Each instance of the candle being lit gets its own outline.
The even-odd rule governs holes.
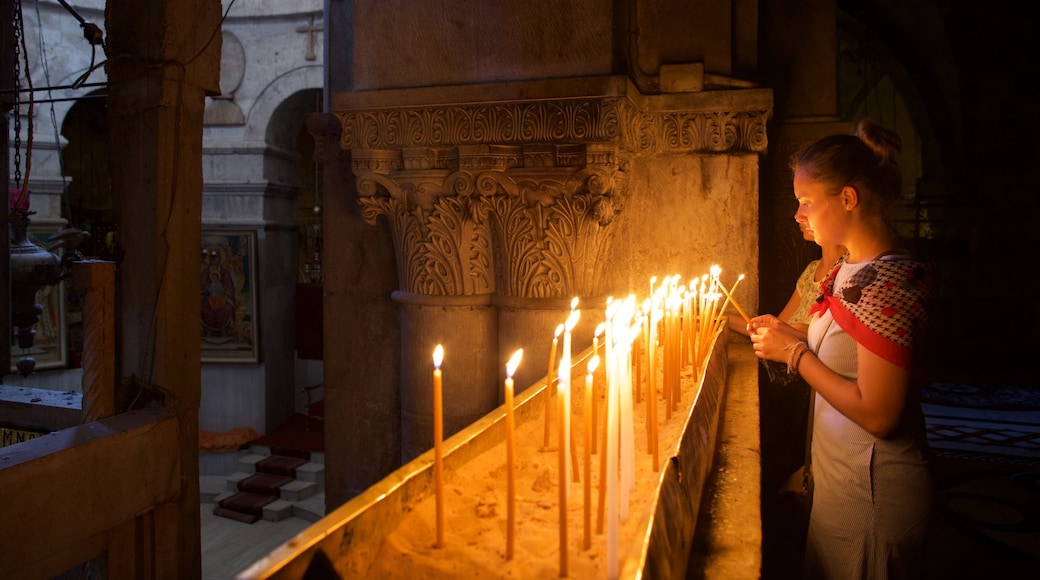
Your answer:
[[[434,369],[433,373],[434,425],[434,443],[435,455],[434,472],[436,503],[436,539],[435,548],[441,548],[444,544],[444,509],[443,476],[442,460],[443,456],[442,443],[443,435],[442,376],[441,365],[443,360],[444,352],[442,345],[438,343],[433,354]]]
[[[506,559],[511,560],[514,554],[516,520],[515,507],[515,485],[514,400],[514,382],[513,377],[522,357],[523,349],[519,349],[512,356],[506,366],[506,376],[504,390],[504,397],[506,412],[506,418],[507,476],[507,536]]]
[[[721,310],[725,309],[726,304],[731,303],[745,321],[746,323],[750,324],[750,317],[732,296],[732,295],[740,281],[744,279],[744,274],[741,274],[733,285],[732,289],[728,291],[720,283],[719,287],[726,296],[727,299]]]

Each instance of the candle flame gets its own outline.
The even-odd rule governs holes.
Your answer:
[[[571,302],[570,304],[570,308],[572,311],[577,307],[579,300],[578,296],[574,296],[576,297],[573,297]]]
[[[721,268],[718,264],[711,266],[710,271],[711,276],[714,277],[718,277],[721,273]]]
[[[433,353],[433,361],[435,368],[439,369],[443,360],[444,352],[443,346],[440,344],[438,344],[435,349]]]
[[[745,273],[744,275],[743,273],[739,275],[738,280],[739,281],[743,280],[745,277]]]
[[[587,366],[587,373],[591,375],[594,373],[598,366],[600,361],[600,357],[598,355],[594,355],[590,360]]]
[[[523,353],[523,349],[521,348],[514,352],[514,353],[507,363],[506,368],[507,377],[512,377],[520,363]]]
[[[580,310],[572,310],[566,321],[566,331],[569,332],[573,330],[577,323],[580,317]]]
[[[603,333],[605,329],[605,322],[600,322],[602,323],[598,324],[595,330],[594,335],[596,337],[598,337],[603,334]]]
[[[554,338],[558,338],[563,332],[565,329],[565,325],[563,324],[559,324],[556,328],[554,334]]]

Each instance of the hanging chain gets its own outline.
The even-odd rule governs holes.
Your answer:
[[[32,81],[32,71],[29,67],[29,54],[25,46],[25,25],[22,19],[22,0],[15,0],[15,85],[21,95],[22,83],[22,76],[18,70],[19,65],[24,59],[25,63],[25,80],[29,87],[29,109],[26,115],[25,168],[25,175],[22,177],[22,117],[20,109],[15,106],[15,182],[19,189],[18,200],[10,211],[8,219],[13,220],[17,218],[15,210],[21,208],[29,194],[29,168],[32,163],[32,114],[33,110]],[[21,52],[22,58],[17,58]]]
[[[16,0],[14,15],[15,20],[14,24],[13,37],[15,73],[15,83],[16,95],[20,95],[21,87],[20,46],[22,31],[22,23],[21,0]],[[17,104],[17,97],[14,109],[13,121],[14,125],[14,183],[20,183],[21,179],[21,124],[20,105]]]
[[[19,190],[19,195],[14,208],[11,208],[10,219],[15,219],[15,210],[21,207],[28,194],[28,179],[30,173],[34,107],[32,89],[31,69],[29,64],[28,55],[25,43],[24,25],[21,0],[15,0],[14,24],[15,78],[16,88],[20,94],[21,88],[21,72],[18,67],[24,59],[24,71],[29,90],[29,99],[27,115],[27,132],[24,179],[21,167],[22,160],[21,149],[21,118],[19,106],[15,106],[14,120],[15,138],[14,167],[14,180]],[[19,53],[23,59],[18,59]]]

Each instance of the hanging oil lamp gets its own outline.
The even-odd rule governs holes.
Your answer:
[[[19,373],[25,378],[35,370],[36,361],[29,353],[34,341],[35,331],[34,327],[43,312],[43,308],[36,300],[37,292],[43,288],[61,282],[64,267],[60,257],[33,243],[28,237],[27,230],[30,224],[29,215],[36,213],[24,208],[18,207],[11,210],[10,216],[11,224],[9,239],[10,243],[11,320],[18,346],[25,353],[16,364]]]

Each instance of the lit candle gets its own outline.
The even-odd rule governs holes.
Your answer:
[[[600,360],[598,355],[593,355],[587,366],[587,370],[585,390],[584,421],[583,429],[584,445],[584,464],[586,476],[584,482],[584,540],[583,549],[588,550],[591,546],[591,447],[595,439],[594,434],[595,430],[592,409],[594,374]]]
[[[550,352],[548,372],[546,376],[546,386],[544,395],[545,399],[544,414],[544,431],[543,448],[548,449],[550,442],[550,423],[553,376],[555,369],[555,360],[558,342],[558,338],[565,328],[565,324],[561,324],[556,327],[553,338]]]
[[[433,354],[434,369],[433,373],[434,421],[434,438],[435,458],[434,469],[436,512],[436,540],[435,547],[440,548],[444,545],[443,539],[444,517],[442,451],[443,427],[442,392],[442,376],[441,365],[444,353],[442,345],[438,343]]]
[[[594,394],[591,400],[591,404],[592,442],[591,453],[597,453],[597,439],[596,435],[597,423],[597,405],[599,397]],[[593,355],[598,357],[599,353],[599,336],[605,331],[605,323],[601,322],[595,329],[594,338],[594,346]],[[592,388],[594,390],[594,382]]]
[[[659,471],[658,452],[657,416],[658,400],[656,394],[656,351],[655,347],[658,311],[655,307],[650,313],[649,330],[648,381],[647,400],[648,422],[648,437],[654,473]]]
[[[618,558],[619,480],[618,462],[619,458],[619,391],[616,380],[609,380],[608,385],[607,418],[607,443],[604,451],[606,458],[606,507],[607,545],[607,577],[615,580],[618,576],[619,563]]]
[[[620,518],[622,522],[627,521],[628,513],[629,494],[635,489],[634,419],[631,368],[631,343],[634,337],[630,323],[634,313],[635,301],[634,296],[630,296],[624,303],[624,307],[620,313],[616,342],[618,346],[615,364],[618,370],[619,402],[619,422],[621,486],[620,491]]]
[[[567,471],[573,471],[573,481],[579,481],[578,464],[576,458],[577,439],[571,428],[571,380],[572,368],[571,354],[572,332],[580,317],[580,310],[572,310],[565,324],[563,351],[561,358],[561,374],[560,393],[564,418],[563,425],[565,438],[561,440],[561,450],[565,451]],[[571,304],[574,305],[578,302],[576,297]],[[564,380],[566,384],[566,389],[562,388]]]
[[[515,467],[514,444],[514,385],[513,376],[522,358],[523,348],[515,352],[506,365],[506,376],[504,390],[504,396],[506,411],[506,418],[507,476],[507,536],[506,559],[511,560],[514,554],[516,517],[515,512]]]
[[[566,433],[565,412],[563,403],[567,387],[567,382],[564,377],[565,372],[569,375],[569,358],[566,353],[561,357],[560,372],[558,387],[558,431],[559,513],[559,541],[560,577],[566,577],[568,565],[567,536],[567,501],[569,493],[568,468],[568,438]]]

